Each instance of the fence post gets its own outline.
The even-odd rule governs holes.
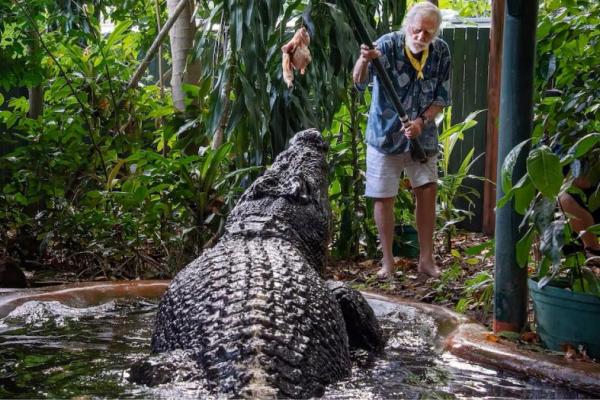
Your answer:
[[[500,100],[501,67],[502,57],[502,39],[503,33],[505,0],[494,0],[492,6],[492,13],[490,37],[489,63],[488,76],[488,112],[487,117],[485,169],[485,176],[487,180],[484,183],[483,206],[483,221],[482,228],[483,232],[489,235],[493,234],[495,229],[495,217],[496,189],[495,185],[497,181],[496,170],[498,151],[498,124]]]

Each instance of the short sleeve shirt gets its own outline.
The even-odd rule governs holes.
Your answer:
[[[450,105],[450,54],[448,46],[441,38],[434,39],[429,47],[429,54],[423,70],[424,79],[417,79],[417,72],[411,64],[405,53],[405,36],[403,32],[392,32],[379,38],[376,43],[376,47],[382,54],[379,59],[388,73],[395,89],[410,120],[414,120],[433,104],[444,107]],[[403,132],[401,123],[393,104],[387,97],[382,87],[379,79],[374,73],[372,63],[369,67],[369,74],[372,81],[372,100],[368,119],[366,135],[367,143],[383,153],[394,154],[410,151],[409,143]],[[438,152],[438,134],[436,125],[431,123],[426,125],[418,139],[427,154],[434,154]],[[364,85],[356,85],[359,89],[364,90]]]

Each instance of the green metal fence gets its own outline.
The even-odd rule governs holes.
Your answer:
[[[443,28],[441,37],[448,43],[452,58],[451,84],[452,114],[452,123],[462,122],[472,111],[487,109],[487,95],[490,23],[485,23],[450,25]],[[486,152],[486,133],[487,111],[479,114],[477,118],[478,124],[468,132],[462,142],[457,143],[452,155],[450,165],[451,172],[456,171],[469,151],[475,147],[474,158]],[[474,210],[475,216],[469,221],[464,221],[460,227],[473,231],[481,231],[483,218],[483,181],[470,179],[464,183],[474,188],[480,193],[480,198],[476,199]],[[485,173],[485,156],[482,156],[472,168],[471,174],[484,177]],[[462,208],[468,207],[465,203],[459,201],[456,205]]]

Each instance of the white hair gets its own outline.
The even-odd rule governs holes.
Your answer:
[[[434,36],[437,37],[439,34],[442,21],[442,16],[441,12],[437,6],[430,2],[418,2],[408,11],[405,17],[404,22],[402,26],[405,33],[409,33],[406,30],[408,26],[410,26],[415,21],[417,17],[435,17],[437,22],[437,26],[436,31]]]

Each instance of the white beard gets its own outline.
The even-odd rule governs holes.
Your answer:
[[[409,49],[413,54],[417,54],[423,51],[430,44],[428,43],[425,44],[421,43],[415,43],[407,34],[406,39],[406,43]]]

